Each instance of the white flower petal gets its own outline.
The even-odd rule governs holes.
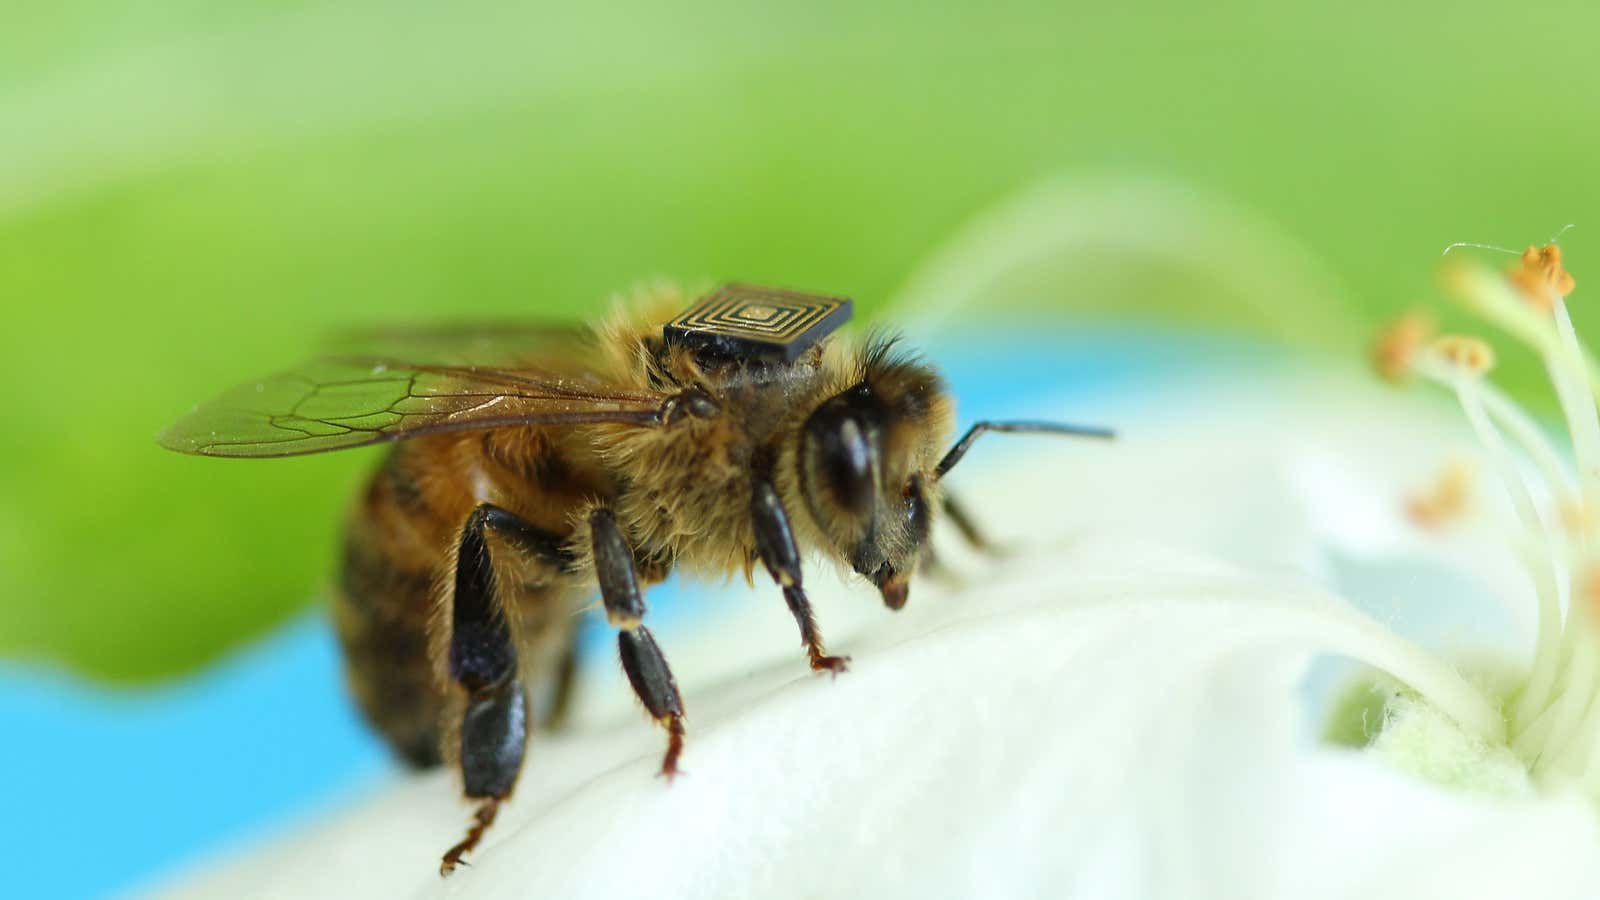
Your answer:
[[[1577,797],[1504,802],[1450,792],[1375,766],[1364,756],[1322,750],[1298,760],[1286,790],[1277,796],[1279,829],[1271,850],[1287,874],[1282,896],[1409,900],[1432,897],[1469,898],[1537,897],[1546,900],[1593,898],[1600,883],[1600,836],[1592,807]]]

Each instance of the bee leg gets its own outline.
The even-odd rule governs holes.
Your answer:
[[[504,613],[498,601],[486,532],[491,528],[520,544],[543,533],[504,510],[484,503],[475,510],[464,527],[458,549],[452,602],[448,667],[451,678],[468,693],[460,731],[459,760],[466,797],[482,801],[466,838],[442,855],[440,874],[449,875],[462,861],[463,856],[476,847],[515,785],[525,754],[528,725],[526,694],[517,673],[517,653]],[[560,546],[552,537],[550,546]]]
[[[578,663],[578,644],[575,633],[569,640],[557,665],[554,685],[550,695],[548,710],[544,714],[540,725],[549,730],[558,730],[563,727],[570,712],[577,679]]]
[[[682,751],[685,733],[683,703],[668,664],[650,632],[642,623],[646,610],[636,572],[636,559],[611,510],[602,507],[593,511],[589,518],[594,566],[608,620],[618,630],[619,656],[630,685],[651,716],[668,731],[668,745],[659,774],[670,779],[678,773],[677,764]]]
[[[798,625],[803,645],[807,652],[811,668],[815,671],[828,671],[835,674],[847,670],[849,658],[827,654],[812,608],[803,589],[800,557],[788,516],[775,489],[768,479],[757,479],[752,492],[752,518],[758,553],[775,582],[781,586],[786,602]]]
[[[958,501],[951,493],[945,491],[942,501],[943,512],[969,545],[980,552],[990,555],[999,555],[1000,550],[982,531],[963,504]]]
[[[448,877],[463,861],[463,856],[476,848],[497,814],[501,803],[509,796],[520,769],[526,745],[527,722],[525,697],[520,680],[513,678],[497,689],[471,698],[461,727],[461,766],[467,797],[481,801],[474,815],[474,823],[463,840],[450,848],[441,858],[440,874]]]

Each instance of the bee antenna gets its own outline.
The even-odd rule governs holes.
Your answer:
[[[1108,429],[1064,423],[1036,421],[980,421],[972,426],[952,447],[941,460],[935,470],[935,478],[940,479],[960,461],[977,438],[989,431],[1012,433],[1047,433],[1103,439],[1112,439],[1115,433]]]

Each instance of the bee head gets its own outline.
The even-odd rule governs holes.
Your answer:
[[[936,469],[952,420],[950,404],[941,379],[932,368],[913,359],[891,354],[891,342],[874,342],[864,355],[857,380],[848,388],[822,402],[809,416],[800,434],[797,458],[799,483],[813,520],[835,549],[855,571],[874,582],[888,607],[898,610],[907,600],[909,578],[928,539],[938,484]]]

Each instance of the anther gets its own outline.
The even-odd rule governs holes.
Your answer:
[[[1418,353],[1425,348],[1436,332],[1436,321],[1432,315],[1422,310],[1415,310],[1404,314],[1378,335],[1372,347],[1371,358],[1377,373],[1385,380],[1394,384],[1403,384],[1411,374],[1411,366]]]
[[[1494,351],[1487,342],[1475,337],[1456,335],[1445,335],[1432,342],[1432,350],[1441,358],[1452,365],[1470,374],[1481,375],[1492,369],[1496,361]]]
[[[1575,599],[1583,605],[1588,614],[1589,623],[1600,623],[1600,565],[1590,563],[1577,580],[1576,591],[1578,595]]]
[[[1558,510],[1560,524],[1569,538],[1578,541],[1586,540],[1594,535],[1597,523],[1593,514],[1587,505],[1575,500],[1568,500],[1561,503]]]
[[[1408,498],[1406,505],[1408,516],[1419,526],[1430,529],[1438,529],[1462,518],[1470,511],[1477,470],[1468,462],[1456,461],[1448,464],[1441,470],[1432,484]]]
[[[1561,247],[1554,244],[1548,244],[1541,248],[1530,246],[1521,255],[1518,266],[1509,271],[1508,278],[1532,306],[1544,311],[1550,311],[1556,302],[1571,293],[1575,286],[1575,279],[1563,268]]]

